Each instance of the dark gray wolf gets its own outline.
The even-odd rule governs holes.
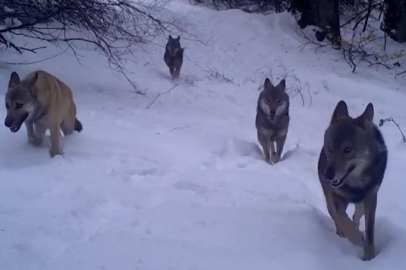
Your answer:
[[[76,106],[74,102],[72,92],[68,86],[52,75],[44,71],[38,70],[25,77],[22,81],[16,72],[12,73],[9,81],[8,90],[5,99],[7,114],[5,121],[5,125],[14,133],[18,131],[23,123],[25,123],[28,136],[28,142],[33,145],[41,145],[47,128],[50,130],[51,146],[50,153],[51,157],[63,154],[59,141],[60,133],[60,127],[65,135],[69,135],[75,130],[79,132],[83,129],[81,122],[76,117]]]
[[[171,34],[169,37],[168,41],[166,45],[166,48],[164,56],[164,60],[169,69],[172,78],[178,78],[179,76],[183,61],[183,56],[184,48],[181,48],[180,41],[180,35],[176,38],[172,38]]]
[[[290,118],[289,113],[289,97],[285,90],[286,90],[286,84],[285,79],[282,79],[278,85],[275,87],[267,77],[264,83],[264,90],[260,93],[257,104],[256,125],[258,139],[263,149],[263,151],[266,162],[276,163],[280,160],[285,142],[287,136]]]
[[[318,162],[318,175],[325,197],[328,211],[335,223],[337,235],[345,237],[355,245],[362,246],[364,251],[363,260],[372,260],[375,256],[374,233],[375,217],[377,202],[377,194],[382,182],[386,168],[388,152],[382,134],[373,122],[374,110],[371,102],[367,105],[363,114],[355,118],[349,117],[347,105],[344,101],[340,101],[337,105],[332,116],[330,125],[325,132],[323,145]],[[349,203],[354,203],[356,208],[352,220],[348,217],[346,210]],[[365,214],[365,236],[359,229],[359,221]]]

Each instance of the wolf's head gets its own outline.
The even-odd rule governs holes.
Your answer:
[[[180,41],[180,36],[176,37],[178,38],[173,38],[170,34],[169,37],[168,41],[166,45],[166,49],[169,53],[171,56],[175,56],[180,53],[184,54],[183,53],[183,49],[181,48]]]
[[[258,108],[263,111],[267,118],[270,122],[274,122],[279,116],[287,112],[289,108],[289,97],[286,91],[286,84],[285,79],[282,79],[277,86],[272,85],[271,81],[266,77],[264,84],[264,89],[261,93],[258,100]]]
[[[32,77],[27,80],[21,81],[17,73],[13,72],[11,75],[8,87],[8,90],[5,99],[5,103],[7,114],[5,121],[5,126],[10,129],[10,131],[14,133],[18,131],[21,127],[25,120],[30,119],[34,111],[35,93],[35,84],[38,78],[38,73],[35,73],[33,77]]]
[[[324,172],[324,176],[330,183],[332,187],[337,188],[341,187],[350,176],[355,174],[360,175],[369,163],[373,151],[375,151],[374,144],[375,139],[373,119],[374,111],[373,106],[370,102],[366,107],[365,112],[356,118],[349,117],[347,105],[344,101],[340,101],[337,105],[332,116],[330,125],[325,132],[324,139],[324,145],[323,150],[327,158],[327,165]]]

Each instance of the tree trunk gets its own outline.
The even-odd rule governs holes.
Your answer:
[[[385,0],[386,7],[384,17],[384,31],[393,39],[398,42],[402,43],[406,42],[406,0]]]
[[[293,10],[298,10],[301,14],[301,18],[298,23],[302,29],[309,25],[314,25],[319,27],[321,30],[316,32],[316,37],[319,41],[323,41],[326,36],[335,44],[339,44],[340,40],[341,40],[340,27],[339,0],[292,0],[291,4]]]

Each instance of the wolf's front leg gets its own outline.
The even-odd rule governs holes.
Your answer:
[[[270,144],[271,154],[271,160],[273,164],[275,164],[279,162],[280,158],[279,153],[278,155],[278,150],[277,146],[276,141],[272,141],[272,140],[268,143]]]
[[[32,145],[38,146],[42,144],[42,138],[38,138],[35,134],[34,129],[34,123],[31,121],[26,121],[25,123],[27,131],[28,142]]]
[[[57,121],[53,121],[51,124],[50,129],[51,147],[50,151],[50,155],[52,158],[56,155],[63,155],[63,152],[60,147],[60,126]]]
[[[360,223],[360,220],[364,214],[364,208],[362,203],[357,203],[359,204],[355,204],[355,211],[353,215],[353,220],[355,224],[359,227]]]
[[[365,216],[365,234],[364,253],[363,260],[367,261],[373,259],[376,255],[375,251],[374,238],[375,218],[377,203],[377,194],[371,196],[366,198],[363,204],[364,208]]]

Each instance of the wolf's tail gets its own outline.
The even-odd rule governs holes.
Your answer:
[[[74,129],[79,132],[81,132],[83,130],[83,126],[81,122],[76,118],[75,119],[75,127]]]

